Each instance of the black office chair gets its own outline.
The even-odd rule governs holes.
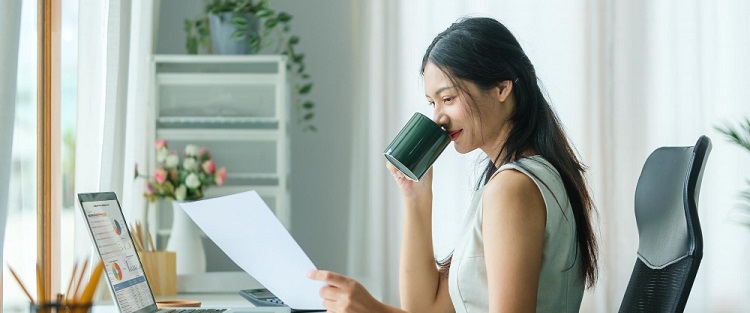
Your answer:
[[[635,212],[639,235],[638,256],[626,291],[619,312],[683,312],[703,255],[703,242],[697,207],[703,172],[711,147],[711,141],[707,136],[701,136],[694,147],[664,147],[656,149],[646,160],[637,184],[635,199]]]

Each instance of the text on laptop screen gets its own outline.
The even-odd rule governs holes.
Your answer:
[[[118,305],[122,313],[129,313],[137,311],[154,304],[154,299],[148,284],[128,229],[125,225],[123,216],[116,200],[106,200],[102,201],[89,201],[81,203],[88,223],[96,245],[103,261],[108,278],[114,292]]]

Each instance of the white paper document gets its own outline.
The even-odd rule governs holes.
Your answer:
[[[306,273],[317,268],[261,198],[254,190],[232,195],[187,203],[180,203],[181,207],[206,234],[212,240],[241,268],[293,309],[306,310],[323,309],[319,291],[325,284],[308,278]]]

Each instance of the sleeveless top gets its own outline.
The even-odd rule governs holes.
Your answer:
[[[575,220],[563,183],[557,170],[541,156],[532,156],[501,166],[493,176],[504,170],[513,169],[525,174],[531,178],[540,190],[546,206],[546,222],[544,234],[541,269],[538,287],[536,312],[578,312],[584,292],[584,281],[580,278],[581,262],[577,247]],[[489,312],[487,270],[484,255],[482,224],[482,186],[475,191],[454,251],[449,271],[449,292],[456,312]]]

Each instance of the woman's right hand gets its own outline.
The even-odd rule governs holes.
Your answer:
[[[389,162],[386,162],[386,166],[394,178],[401,191],[404,198],[409,199],[421,199],[425,197],[432,197],[432,175],[433,171],[432,167],[428,170],[418,182],[416,182],[408,178]]]

